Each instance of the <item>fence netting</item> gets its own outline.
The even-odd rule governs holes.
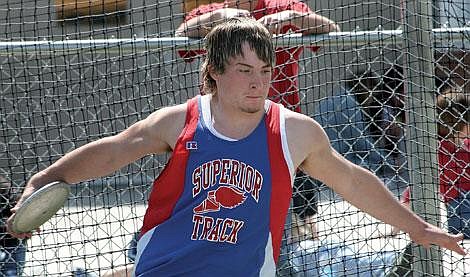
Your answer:
[[[99,276],[107,272],[133,263],[136,234],[141,226],[153,180],[160,174],[169,156],[149,156],[137,161],[109,176],[75,184],[66,205],[29,240],[17,240],[10,237],[3,226],[16,199],[30,177],[75,148],[103,137],[116,134],[162,107],[183,103],[200,93],[200,67],[205,54],[185,58],[181,51],[202,48],[202,39],[183,41],[174,33],[190,11],[207,1],[83,0],[8,0],[0,3],[0,169],[2,225],[0,229],[0,276]],[[342,30],[328,34],[297,36],[290,33],[273,38],[279,55],[284,55],[283,62],[275,64],[274,100],[313,118],[323,126],[334,148],[352,162],[373,171],[398,199],[425,218],[453,232],[466,231],[465,247],[469,250],[470,222],[468,109],[470,67],[470,2],[465,0],[411,1],[400,0],[372,1],[341,0],[331,1],[309,1],[304,1],[311,10],[336,22]],[[402,232],[371,217],[345,201],[325,184],[298,172],[293,187],[293,197],[286,223],[277,276],[464,276],[470,272],[470,260],[457,254],[437,249],[428,256]],[[299,95],[299,102],[291,101],[293,95]],[[419,260],[428,266],[416,265]]]

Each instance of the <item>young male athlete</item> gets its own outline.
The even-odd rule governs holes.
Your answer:
[[[331,20],[314,12],[306,3],[298,0],[196,0],[183,0],[184,10],[188,11],[183,21],[175,32],[175,36],[203,37],[209,32],[211,28],[231,17],[252,17],[262,24],[273,34],[285,34],[291,32],[300,33],[304,35],[318,34],[339,31],[339,26]],[[276,47],[275,52],[275,62],[271,76],[271,85],[268,95],[269,99],[284,106],[289,109],[301,113],[301,96],[298,86],[299,60],[304,48],[304,46]],[[302,172],[298,170],[294,183],[294,191],[298,191],[294,196],[293,202],[294,206],[295,222],[301,225],[308,225],[313,236],[317,237],[314,217],[317,213],[318,205],[318,191],[317,184]],[[195,56],[203,54],[205,50],[193,50],[189,51],[179,51],[180,55],[187,61],[192,61]],[[316,52],[320,47],[306,47]],[[193,6],[193,9],[186,9]]]
[[[322,128],[311,118],[289,110],[266,99],[269,90],[274,53],[271,35],[263,25],[253,19],[233,18],[215,27],[206,37],[207,57],[201,68],[207,95],[195,97],[184,104],[160,109],[117,135],[95,141],[70,152],[46,169],[36,174],[29,181],[19,202],[45,184],[55,180],[62,180],[70,184],[110,174],[128,164],[148,154],[172,152],[172,157],[154,184],[138,242],[135,272],[137,276],[274,276],[285,218],[291,197],[292,179],[297,168],[324,182],[353,204],[374,216],[407,232],[414,241],[427,247],[432,243],[465,255],[464,249],[459,245],[462,235],[452,235],[426,222],[400,204],[378,179],[368,171],[347,161],[333,150]],[[29,234],[13,234],[17,237],[27,237]]]

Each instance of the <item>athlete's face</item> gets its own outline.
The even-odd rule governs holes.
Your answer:
[[[237,56],[230,59],[223,74],[211,74],[217,85],[217,94],[221,101],[229,104],[237,109],[247,113],[255,113],[264,109],[264,103],[269,91],[271,76],[271,65],[267,64],[260,59],[247,43],[244,43],[242,47],[243,52],[243,56]]]

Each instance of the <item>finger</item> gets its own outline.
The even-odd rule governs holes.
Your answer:
[[[20,234],[12,232],[11,230],[7,230],[8,233],[12,236],[16,238],[23,239],[30,238],[32,237],[32,233],[31,232],[25,233],[20,233]]]
[[[456,243],[451,244],[448,248],[447,246],[446,248],[459,254],[466,257],[467,253],[463,247],[459,245],[460,244],[456,242]]]
[[[265,22],[259,22],[264,25],[266,29],[270,32],[272,32],[272,25],[268,24],[264,21]]]
[[[6,224],[6,231],[12,236],[16,238],[23,239],[32,237],[32,232],[22,233],[16,233],[12,231],[12,224],[15,213],[13,212],[11,216],[7,219]],[[16,207],[11,210],[17,211],[15,210],[17,209]]]
[[[28,238],[32,237],[32,232],[20,233],[16,233],[12,231],[11,225],[11,221],[10,219],[7,223],[7,231],[11,236],[22,239]]]
[[[277,28],[273,25],[268,25],[271,26],[267,29],[271,32],[269,33],[275,34],[277,35],[278,33]]]
[[[464,235],[462,234],[453,235],[449,234],[445,234],[445,236],[436,241],[436,245],[438,245],[442,247],[455,252],[464,256],[468,253],[460,246],[461,241],[464,239]]]
[[[461,256],[466,256],[467,254],[467,253],[461,246],[457,245],[457,248],[453,251],[458,252],[456,253],[463,255]]]
[[[28,233],[24,233],[19,235],[22,239],[31,238],[32,237],[32,233],[30,232]]]
[[[464,239],[464,235],[461,233],[462,234],[453,235],[454,243],[455,241],[454,246],[455,250],[454,251],[464,256],[467,254],[467,253],[460,244],[463,240]]]

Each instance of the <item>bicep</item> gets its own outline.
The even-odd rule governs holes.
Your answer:
[[[340,186],[351,182],[353,173],[356,166],[342,156],[328,144],[323,149],[310,153],[301,165],[301,168],[311,176],[321,181],[330,187],[336,190]]]
[[[68,153],[58,160],[53,164],[43,171],[43,174],[35,179],[34,183],[47,183],[54,180],[62,180],[70,184],[92,179],[99,177],[106,176],[142,157],[146,154],[147,150],[140,144],[136,129],[139,124],[137,123],[124,131],[116,135],[103,138],[84,145]]]
[[[73,151],[70,156],[66,161],[68,163],[74,162],[85,168],[86,164],[93,165],[94,168],[103,171],[96,175],[108,174],[141,158],[147,155],[155,153],[162,153],[167,146],[162,140],[155,136],[150,136],[148,130],[146,130],[146,122],[144,120],[138,122],[116,135],[107,137],[101,139],[83,146]]]
[[[333,148],[325,131],[315,120],[304,115],[289,111],[286,111],[286,125],[288,145],[294,165],[294,167],[298,167],[310,176],[323,182],[332,187],[342,183],[351,182],[350,177],[354,174],[355,166],[339,154]]]
[[[168,114],[165,109],[163,109],[154,113],[147,118],[134,124],[124,131],[112,138],[116,146],[126,152],[128,156],[133,159],[137,159],[149,154],[160,154],[171,151],[171,150],[174,145],[174,134],[176,133],[179,119],[172,118]],[[168,124],[170,117],[172,124]]]
[[[327,135],[318,123],[316,123],[307,137],[305,144],[301,148],[305,155],[305,157],[300,164],[300,168],[305,172],[314,178],[319,180],[331,187],[334,188],[339,185],[350,182],[354,171],[355,165],[353,164],[342,156],[332,147]]]

